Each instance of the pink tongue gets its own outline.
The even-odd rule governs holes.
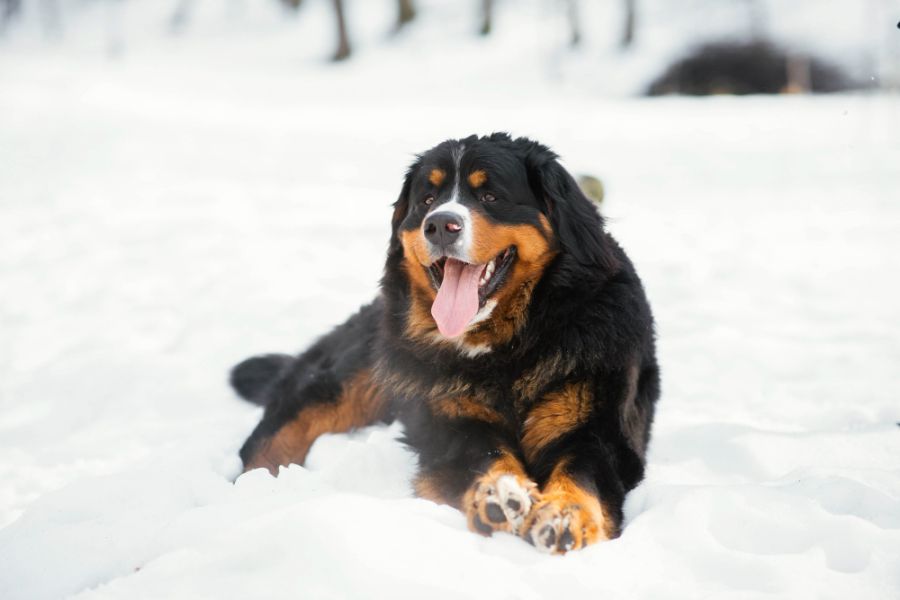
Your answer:
[[[444,268],[443,280],[432,307],[431,311],[440,331],[444,336],[452,338],[461,334],[477,312],[479,308],[478,286],[479,280],[484,269],[484,265],[473,265],[451,258],[447,258]]]

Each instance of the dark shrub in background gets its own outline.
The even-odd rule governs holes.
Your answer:
[[[807,53],[790,52],[768,41],[747,42],[718,42],[706,44],[695,49],[669,66],[663,74],[651,84],[647,91],[650,96],[669,94],[699,95],[722,94],[776,94],[786,92],[808,92],[827,93],[862,87],[846,75],[841,69]]]

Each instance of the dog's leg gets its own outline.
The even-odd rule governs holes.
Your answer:
[[[374,338],[377,331],[380,307],[376,304],[365,307],[356,315],[319,340],[308,350],[292,362],[277,356],[243,362],[235,371],[232,377],[238,391],[267,408],[263,417],[240,451],[245,471],[263,466],[275,475],[280,465],[302,464],[313,442],[320,434],[344,432],[376,422],[386,415],[388,408],[386,397],[372,376]],[[253,366],[260,360],[271,368],[261,369]],[[277,377],[271,384],[256,380]]]
[[[341,433],[374,423],[386,414],[386,401],[379,388],[372,379],[371,371],[365,370],[359,372],[335,389],[332,381],[316,380],[299,392],[303,402],[291,402],[296,410],[279,410],[285,403],[269,405],[275,410],[269,410],[241,449],[241,457],[244,463],[244,471],[265,467],[275,476],[279,466],[293,464],[302,465],[313,442],[324,433]]]
[[[539,499],[537,486],[525,472],[521,462],[507,451],[500,451],[497,456],[484,471],[477,476],[464,495],[461,508],[466,517],[470,529],[488,536],[497,531],[501,531],[521,535],[526,518]]]
[[[563,459],[559,463],[542,489],[540,499],[534,506],[525,521],[521,535],[541,550],[559,554],[618,536],[621,518],[619,505],[617,514],[610,506],[605,496],[601,502],[601,496],[587,469],[580,469],[572,464],[571,459]]]
[[[587,382],[571,382],[548,394],[532,407],[526,419],[521,442],[528,467],[542,484],[540,498],[526,518],[522,535],[543,551],[561,553],[619,536],[625,494],[643,475],[643,449],[645,440],[640,433],[647,429],[639,422],[652,417],[647,412],[635,415],[635,402],[641,403],[637,368],[630,368]],[[627,420],[636,433],[631,436],[622,424]]]
[[[487,536],[498,530],[518,534],[536,498],[537,485],[530,479],[517,455],[515,437],[507,428],[499,414],[469,399],[456,399],[417,405],[412,416],[408,410],[404,417],[407,429],[407,442],[418,451],[420,469],[413,483],[417,496],[459,508],[465,515],[470,529]]]

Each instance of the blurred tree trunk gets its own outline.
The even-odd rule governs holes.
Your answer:
[[[21,9],[21,0],[0,0],[0,31],[13,19],[18,15]]]
[[[415,19],[416,13],[413,0],[398,0],[398,15],[395,27],[395,31],[399,31],[406,25]]]
[[[624,16],[622,35],[620,41],[620,47],[623,51],[629,49],[634,43],[636,24],[636,0],[623,0]]]
[[[492,29],[493,5],[493,0],[482,0],[482,24],[480,30],[480,35],[489,35]]]
[[[174,34],[180,33],[186,28],[189,20],[190,10],[193,3],[192,0],[179,0],[176,5],[169,19],[169,24],[170,32]]]
[[[567,11],[570,28],[570,44],[573,48],[579,46],[581,39],[581,32],[579,22],[578,0],[567,0]]]
[[[43,22],[43,26],[48,37],[55,38],[61,38],[63,34],[63,23],[62,16],[58,0],[41,0],[40,5],[41,21]]]
[[[341,61],[350,57],[351,49],[347,32],[346,25],[343,0],[333,0],[333,4],[338,30],[338,47],[332,58],[333,61]]]

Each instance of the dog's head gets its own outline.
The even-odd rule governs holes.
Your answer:
[[[525,138],[512,139],[504,133],[443,142],[420,156],[409,170],[393,213],[392,251],[402,253],[402,267],[409,281],[410,307],[406,333],[415,337],[439,342],[452,341],[470,353],[488,350],[495,344],[508,341],[524,322],[534,288],[557,258],[583,267],[603,260],[602,222],[597,212],[548,148]]]

